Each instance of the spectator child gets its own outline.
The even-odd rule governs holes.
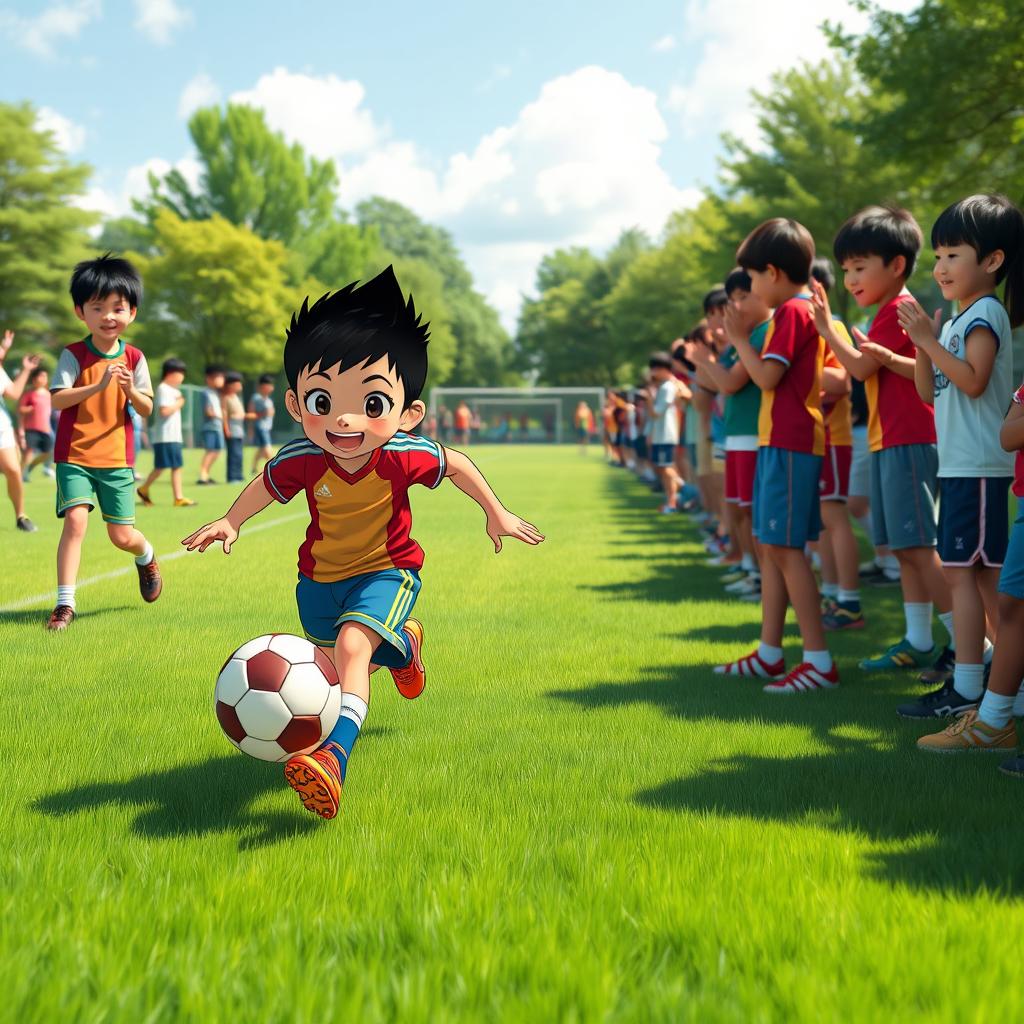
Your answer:
[[[6,479],[7,491],[16,515],[16,528],[24,533],[36,532],[36,525],[25,515],[22,473],[14,427],[3,401],[6,397],[15,402],[21,398],[30,375],[39,365],[38,357],[30,355],[23,358],[21,368],[13,380],[4,370],[3,361],[13,343],[15,333],[7,329],[0,341],[0,471]]]
[[[255,419],[255,413],[247,415],[242,401],[239,396],[243,387],[243,379],[241,374],[235,371],[226,371],[225,376],[225,383],[222,389],[224,424],[227,452],[227,483],[244,482],[243,457],[246,419]]]
[[[221,365],[211,364],[205,368],[205,386],[202,397],[202,416],[201,437],[204,453],[200,466],[197,485],[211,485],[215,482],[210,477],[211,468],[225,447],[225,434],[222,399],[221,393],[225,382],[225,370]]]
[[[264,374],[259,377],[256,392],[251,396],[248,411],[253,416],[253,438],[256,449],[252,465],[252,476],[259,472],[261,465],[272,457],[272,431],[275,409],[272,398],[275,382],[273,374]]]
[[[676,512],[676,500],[680,482],[674,467],[674,450],[679,440],[679,420],[676,403],[690,398],[689,388],[673,376],[671,358],[668,353],[660,352],[653,355],[648,362],[652,379],[657,388],[652,409],[651,461],[662,484],[665,500],[660,512],[667,514]]]
[[[26,458],[22,478],[27,482],[34,466],[42,464],[44,476],[54,477],[52,466],[53,437],[50,427],[52,407],[51,396],[48,389],[49,375],[45,368],[37,366],[29,375],[26,389],[19,404],[20,419],[25,438]]]
[[[153,505],[149,492],[152,485],[166,469],[170,471],[174,507],[192,507],[196,503],[184,496],[182,487],[183,441],[181,412],[187,402],[180,389],[186,375],[186,364],[179,359],[169,358],[163,363],[160,383],[157,388],[154,403],[156,413],[151,434],[154,457],[154,468],[137,490],[137,495],[145,506]]]

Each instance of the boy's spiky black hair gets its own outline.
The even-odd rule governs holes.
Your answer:
[[[752,285],[748,271],[741,267],[737,267],[729,273],[724,284],[724,290],[727,296],[731,296],[734,291],[741,290],[750,293]]]
[[[101,300],[114,293],[122,296],[133,309],[140,305],[143,291],[141,278],[135,267],[127,260],[107,252],[94,259],[81,261],[75,266],[70,283],[70,291],[75,307],[82,307],[93,298]]]
[[[995,273],[995,285],[1005,282],[1004,301],[1013,327],[1019,326],[1024,320],[1024,213],[1008,198],[999,194],[976,194],[954,203],[942,212],[932,228],[931,247],[969,245],[975,250],[979,263],[995,251],[1000,250],[1004,253],[1004,261]]]
[[[780,217],[767,220],[754,229],[741,244],[736,255],[737,262],[743,269],[764,272],[770,264],[782,271],[793,284],[807,284],[815,251],[813,239],[807,228],[793,219]]]
[[[908,279],[913,271],[923,241],[921,229],[911,213],[903,208],[877,205],[867,207],[854,215],[843,224],[835,238],[833,250],[836,261],[840,264],[847,260],[878,255],[887,266],[896,257],[901,255],[905,258],[906,266],[903,277]]]
[[[359,286],[357,281],[332,294],[326,294],[310,306],[307,298],[291,320],[284,351],[284,366],[290,388],[295,391],[300,371],[318,367],[322,370],[337,366],[343,372],[355,366],[365,366],[387,356],[389,368],[396,371],[405,391],[404,408],[420,397],[426,379],[429,326],[416,311],[412,296],[405,300],[392,265],[376,277]]]

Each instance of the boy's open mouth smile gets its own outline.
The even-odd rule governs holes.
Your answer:
[[[327,431],[327,438],[334,447],[342,451],[355,451],[362,443],[365,435],[361,432],[345,433],[339,433]]]

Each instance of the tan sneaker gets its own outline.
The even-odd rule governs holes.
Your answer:
[[[197,504],[195,501],[188,498],[182,497],[182,498],[174,500],[173,507],[193,507]]]
[[[994,729],[979,719],[977,709],[971,709],[964,712],[942,732],[921,737],[917,743],[919,749],[935,752],[948,753],[970,750],[988,751],[1006,754],[1016,752],[1016,733],[1012,720],[1003,729]]]

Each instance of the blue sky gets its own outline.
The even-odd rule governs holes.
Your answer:
[[[670,211],[693,201],[698,186],[714,181],[722,128],[756,139],[747,97],[750,87],[765,87],[771,72],[827,52],[816,26],[824,17],[861,25],[844,0],[819,0],[813,7],[791,0],[766,5],[758,0],[671,0],[561,2],[526,0],[503,6],[452,0],[380,3],[162,0],[0,0],[0,25],[5,61],[0,97],[33,102],[73,158],[86,160],[96,169],[87,203],[108,213],[124,211],[131,194],[144,188],[146,169],[177,165],[195,174],[186,127],[187,113],[199,104],[234,100],[262,106],[274,127],[340,165],[343,206],[375,192],[394,197],[451,230],[480,286],[511,325],[540,255],[559,245],[608,246],[622,228],[639,225],[656,235]]]

